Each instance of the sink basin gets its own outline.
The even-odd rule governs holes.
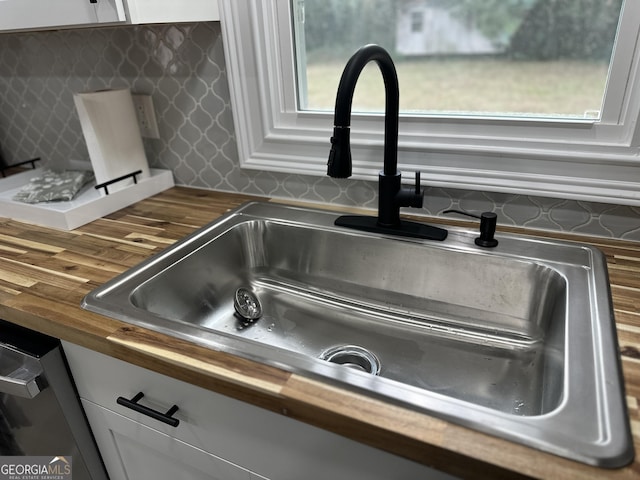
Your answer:
[[[628,464],[633,457],[606,267],[602,253],[588,246],[501,234],[498,247],[485,250],[474,245],[475,232],[452,228],[446,241],[436,242],[364,233],[333,226],[335,213],[263,203],[251,203],[240,207],[87,295],[82,307],[120,320],[305,375],[323,379],[498,436],[593,465],[612,468]],[[249,292],[260,317],[249,321],[238,314],[234,302],[239,290]]]
[[[247,219],[226,229],[215,239],[133,288],[127,299],[134,307],[174,322],[177,328],[200,329],[262,343],[314,359],[323,358],[323,352],[343,346],[358,346],[363,356],[366,351],[376,356],[380,376],[515,415],[538,415],[555,409],[562,400],[566,282],[562,275],[549,267],[532,262],[452,250],[427,248],[421,243],[399,242],[371,236],[354,236],[344,232],[261,219]],[[233,296],[239,287],[249,287],[263,306],[262,319],[247,329],[234,314]],[[359,359],[361,369],[367,371],[365,358]],[[344,362],[357,369],[358,361]]]

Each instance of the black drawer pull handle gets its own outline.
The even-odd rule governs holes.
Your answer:
[[[171,416],[178,410],[178,405],[173,405],[165,414],[145,406],[137,403],[144,395],[141,391],[130,400],[121,396],[116,399],[118,404],[148,416],[171,426],[176,427],[180,424],[178,419]]]
[[[105,195],[109,195],[108,186],[126,179],[131,177],[136,185],[138,182],[136,176],[142,173],[142,170],[138,170],[125,175],[124,175],[100,184],[95,185],[94,188],[97,190],[103,187]]]

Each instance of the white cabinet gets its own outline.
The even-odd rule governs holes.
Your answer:
[[[171,23],[205,21],[215,21],[220,20],[218,8],[218,2],[215,0],[185,0],[181,1],[171,0],[125,0],[126,2],[129,14],[128,23],[136,24],[153,23]]]
[[[122,22],[126,21],[124,5],[121,0],[0,0],[0,30],[15,30],[61,26]]]
[[[87,400],[82,399],[82,403],[104,460],[112,480],[123,479],[149,480],[170,479],[193,480],[255,480],[261,478],[244,469],[202,450],[112,411]]]
[[[63,347],[91,427],[112,480],[223,479],[324,480],[328,478],[356,480],[387,480],[448,479],[453,478],[419,464],[361,444],[292,419],[92,351],[63,341]],[[140,391],[145,395],[137,402],[158,412],[166,412],[175,404],[179,409],[171,416],[180,422],[175,427],[118,404],[117,397],[133,399]]]
[[[125,23],[130,24],[191,22],[220,20],[217,0],[186,0],[182,1],[168,0],[0,0],[0,31],[43,30],[55,28]]]

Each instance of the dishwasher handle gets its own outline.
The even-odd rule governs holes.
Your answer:
[[[24,398],[35,398],[44,388],[44,381],[41,380],[42,369],[35,365],[31,369],[28,365],[24,365],[7,376],[0,376],[0,392],[12,396],[16,396]]]

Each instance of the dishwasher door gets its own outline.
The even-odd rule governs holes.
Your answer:
[[[0,320],[0,456],[31,456],[71,458],[73,480],[107,480],[106,472],[82,410],[63,355],[59,340]]]

